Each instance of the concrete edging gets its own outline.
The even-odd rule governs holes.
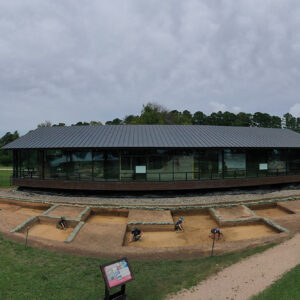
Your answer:
[[[27,224],[35,220],[36,218],[37,220],[39,216],[35,216],[31,217],[22,223],[20,224],[12,230],[9,232],[13,233],[17,232],[24,228]]]
[[[85,223],[86,222],[80,221],[82,222],[79,222],[72,232],[67,238],[64,242],[67,243],[71,243],[76,236],[77,234]]]

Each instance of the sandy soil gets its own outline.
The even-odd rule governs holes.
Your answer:
[[[15,211],[19,209],[20,207],[21,206],[10,204],[4,203],[0,203],[0,208],[3,210],[11,211]]]
[[[34,216],[42,214],[45,210],[46,209],[40,209],[24,207],[17,205],[10,204],[4,203],[0,203],[0,207],[2,210],[14,212],[17,214],[25,214],[29,216]]]
[[[281,277],[286,272],[300,263],[300,235],[298,234],[292,239],[285,242],[262,253],[253,256],[229,267],[220,272],[216,275],[209,278],[190,290],[178,294],[174,296],[170,296],[168,300],[205,300],[209,299],[214,300],[226,299],[243,300],[247,299],[259,293]]]
[[[86,223],[79,232],[76,236],[74,241],[72,243],[72,247],[78,245],[88,247],[89,251],[96,251],[100,249],[108,251],[111,251],[117,247],[122,247],[124,235],[126,230],[126,224],[95,224],[97,223],[92,224]]]
[[[173,221],[172,216],[170,211],[162,210],[130,210],[129,212],[128,219],[128,223],[173,223]]]
[[[17,213],[26,214],[32,216],[34,216],[42,214],[45,210],[41,209],[34,209],[32,208],[23,207],[19,208],[16,212]]]
[[[118,216],[108,215],[104,215],[96,214],[94,215],[90,215],[87,220],[86,222],[88,223],[95,224],[99,223],[108,224],[127,224],[127,217]]]
[[[64,216],[65,218],[76,219],[79,215],[84,209],[84,207],[80,207],[64,206],[58,206],[47,215],[52,216],[56,216],[61,217],[59,216]]]
[[[30,228],[29,232],[29,236],[30,235],[51,240],[62,241],[66,240],[69,235],[73,230],[73,228],[68,228],[64,230],[57,229],[55,225],[53,224],[49,224],[39,223]]]
[[[256,209],[250,208],[254,210],[256,214],[262,217],[266,217],[271,219],[275,217],[281,216],[285,216],[289,214],[288,212],[284,211],[284,210],[277,207],[272,207],[268,208],[264,208]]]
[[[279,205],[287,208],[297,213],[300,213],[300,200],[295,200],[297,201],[280,202],[277,204]]]
[[[211,228],[217,227],[217,223],[208,215],[199,215],[191,216],[189,215],[184,217],[184,232],[178,231],[165,231],[161,232],[145,231],[142,240],[135,243],[130,243],[130,232],[126,233],[125,244],[126,246],[147,248],[188,246],[197,245],[204,245],[213,243],[209,236]],[[219,243],[225,243],[225,241],[233,241],[264,237],[276,233],[272,228],[263,224],[250,224],[248,225],[225,227],[222,230],[225,236],[225,240],[216,241]],[[178,219],[174,217],[175,220]]]
[[[16,214],[15,212],[2,210],[1,212],[0,210],[0,232],[4,232],[2,233],[8,232],[16,227],[20,224],[27,220],[30,216],[29,216],[25,214]]]
[[[235,206],[237,207],[227,208],[217,208],[215,209],[217,213],[221,216],[223,220],[232,220],[246,218],[253,217],[254,215],[252,214],[242,206]]]

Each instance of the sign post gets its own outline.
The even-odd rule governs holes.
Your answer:
[[[212,245],[211,256],[213,256],[213,253],[215,241],[216,233],[213,233],[214,237],[213,235],[213,241]]]
[[[124,258],[108,263],[101,265],[100,268],[104,278],[105,284],[105,296],[104,300],[130,300],[125,293],[126,287],[126,283],[131,282],[129,281],[135,280],[130,266],[127,259],[128,258]],[[121,286],[121,290],[113,294],[110,294],[112,288],[118,287]]]

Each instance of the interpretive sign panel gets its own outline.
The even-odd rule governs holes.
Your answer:
[[[123,285],[130,281],[134,279],[130,266],[126,258],[122,258],[121,260],[118,260],[107,264],[101,265],[101,270],[103,274],[107,288],[111,289],[117,286]]]
[[[268,168],[268,164],[266,163],[260,163],[259,166],[259,170],[267,170]]]
[[[136,166],[136,173],[139,174],[145,174],[146,172],[146,166]]]

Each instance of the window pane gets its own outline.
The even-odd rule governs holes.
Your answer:
[[[67,178],[67,174],[69,158],[68,154],[62,150],[46,150],[45,153],[45,178],[48,179],[63,178]]]
[[[71,160],[69,164],[68,176],[70,180],[91,180],[92,178],[92,152],[88,151],[78,151],[74,152],[71,152]]]
[[[198,159],[200,178],[205,180],[210,179],[214,179],[221,178],[222,176],[222,150],[202,150],[200,151],[199,152],[199,159]]]
[[[94,180],[104,180],[104,152],[93,152],[94,170]]]
[[[300,172],[300,151],[292,149],[293,150],[288,150],[288,160],[287,164],[288,168],[288,174],[299,174]]]
[[[193,180],[194,178],[194,157],[193,152],[183,151],[181,152],[183,153],[177,152],[174,158],[174,179],[177,180]]]
[[[224,151],[224,178],[226,178],[245,177],[246,173],[246,157],[245,152],[244,150],[226,149]]]
[[[166,181],[173,180],[173,160],[172,156],[166,155],[162,155],[160,156],[150,156],[148,161],[147,170],[147,180],[151,181]]]
[[[42,165],[39,161],[39,154],[37,150],[20,150],[19,153],[19,175],[22,177],[39,178],[41,177]]]
[[[132,163],[132,157],[130,156],[122,156],[121,159],[121,180],[126,181],[132,181],[134,177],[134,167]]]
[[[267,170],[268,169],[264,170],[264,166],[268,163],[268,155],[267,150],[261,149],[255,149],[251,150],[247,150],[247,177],[250,177],[267,176]]]
[[[115,151],[107,151],[105,155],[104,168],[104,178],[107,180],[119,180],[120,176],[120,168],[119,153]]]
[[[286,154],[285,150],[284,150],[273,149],[268,151],[268,175],[280,175],[285,174],[286,170]]]

